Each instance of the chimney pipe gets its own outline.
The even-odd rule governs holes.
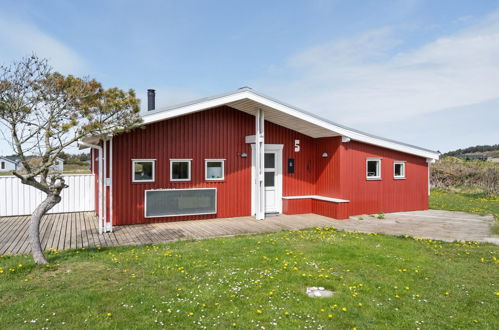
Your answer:
[[[148,100],[148,111],[154,110],[155,108],[155,90],[153,89],[149,89],[147,90]]]

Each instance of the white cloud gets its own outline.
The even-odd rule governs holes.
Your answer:
[[[418,48],[403,52],[397,52],[397,46],[403,44],[401,39],[393,29],[387,28],[371,31],[351,39],[333,41],[311,48],[293,56],[286,62],[285,69],[292,78],[268,80],[257,84],[276,96],[340,123],[365,127],[369,124],[403,120],[416,115],[427,114],[445,109],[475,104],[485,102],[499,97],[499,13],[495,13],[478,25],[470,27],[465,30],[437,39]]]
[[[50,63],[54,69],[63,73],[71,73],[75,74],[82,73],[87,65],[83,58],[70,48],[60,41],[49,35],[31,23],[25,22],[18,18],[9,17],[4,13],[0,15],[0,63],[7,64],[24,56],[30,55],[34,53],[41,57],[49,59]]]

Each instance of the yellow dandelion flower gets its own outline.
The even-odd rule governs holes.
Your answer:
[[[112,315],[111,311],[110,313],[109,311],[106,315],[108,316],[106,317],[111,317]]]
[[[328,314],[328,318],[333,318],[333,314]]]
[[[232,325],[232,327],[236,327],[237,325],[237,323],[233,322]]]
[[[258,309],[256,311],[257,314],[261,314],[264,312],[262,310]]]
[[[340,309],[344,312],[348,311],[347,310],[347,309],[348,308],[344,307]]]

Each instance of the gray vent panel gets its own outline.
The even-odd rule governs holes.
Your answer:
[[[212,214],[216,214],[217,210],[217,193],[215,188],[211,189],[183,189],[161,190],[150,190],[145,192],[145,217],[164,217],[189,215]]]

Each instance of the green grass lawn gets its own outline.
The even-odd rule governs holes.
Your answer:
[[[429,202],[430,209],[439,209],[455,211],[460,211],[484,215],[491,214],[495,216],[495,218],[499,220],[499,195],[491,195],[475,190],[469,189],[459,189],[432,189]]]
[[[167,328],[176,329],[199,328],[337,328],[342,329],[401,328],[405,329],[428,328],[498,328],[499,293],[498,282],[498,246],[472,243],[449,243],[411,238],[338,232],[331,228],[250,236],[181,242],[151,246],[54,252],[47,253],[52,265],[47,267],[34,267],[30,256],[0,257],[0,319],[2,328]],[[308,298],[304,290],[310,286],[322,286],[336,292],[332,298]]]

